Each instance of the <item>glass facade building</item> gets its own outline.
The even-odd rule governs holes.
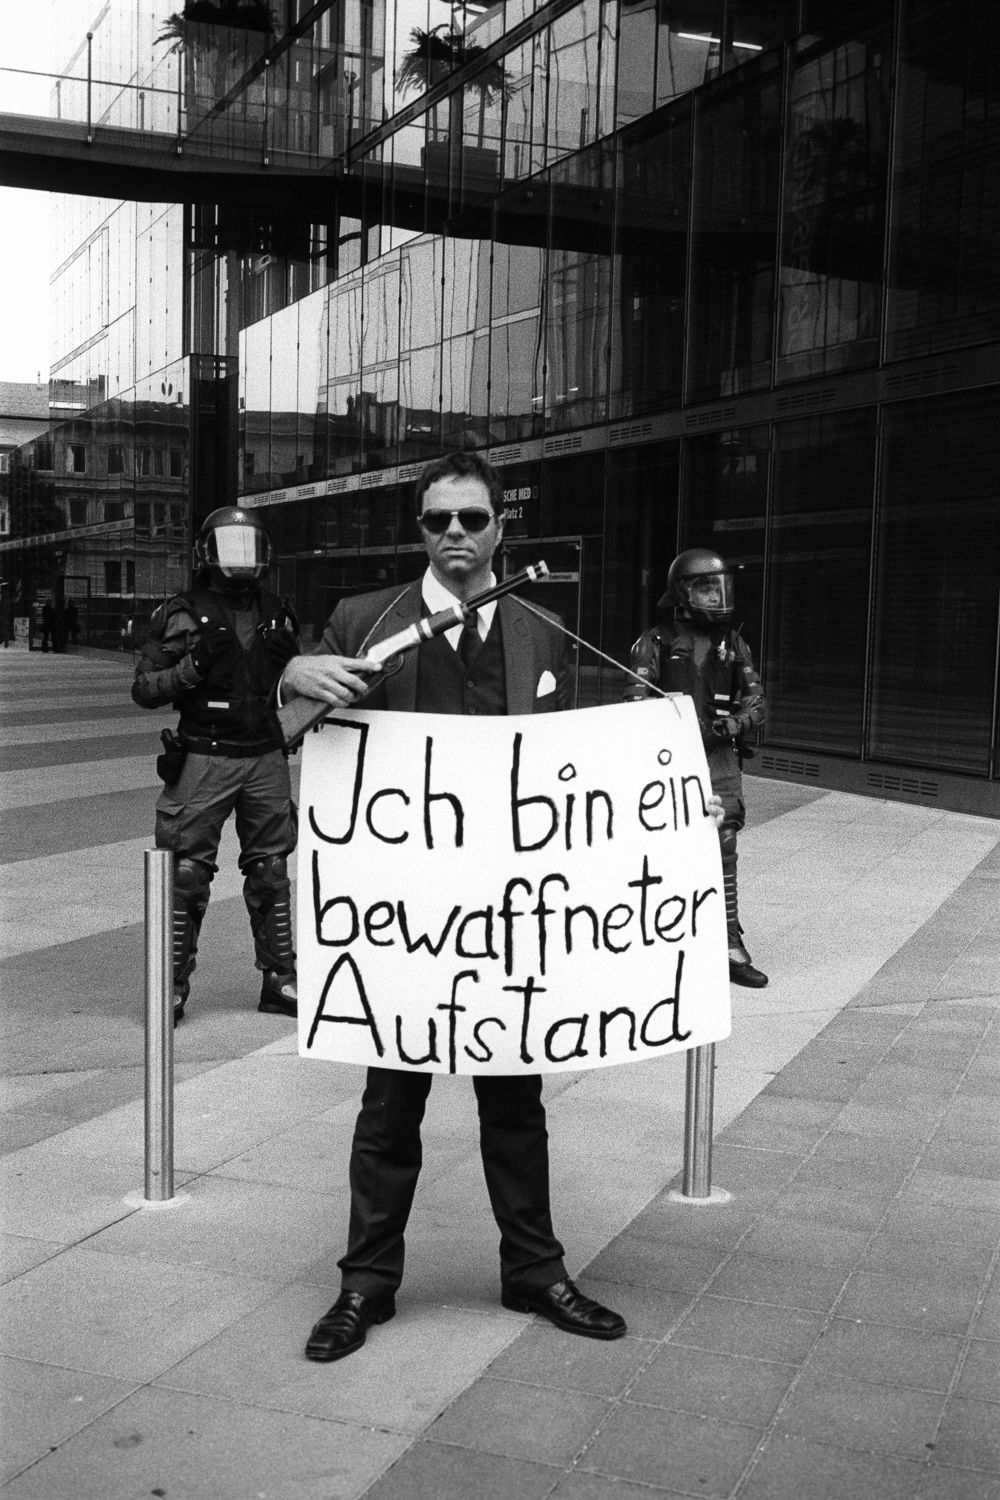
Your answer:
[[[83,200],[53,284],[59,309],[53,392],[81,408],[57,424],[42,461],[25,450],[23,481],[34,475],[37,533],[20,530],[0,560],[34,569],[36,593],[53,549],[89,580],[95,617],[140,619],[184,575],[193,524],[227,499],[263,508],[279,555],[278,580],[311,635],[343,595],[415,577],[424,561],[411,501],[413,477],[427,459],[454,448],[483,449],[506,481],[505,570],[544,557],[553,579],[535,588],[578,635],[618,662],[653,616],[671,557],[684,546],[711,544],[738,565],[738,612],[760,665],[771,713],[749,771],[985,812],[1000,813],[1000,92],[1000,12],[991,0],[791,0],[759,7],[740,0],[340,1],[275,10],[273,31],[212,26],[141,47],[131,40],[131,88],[111,108],[122,131],[159,100],[158,129],[258,174],[259,199],[174,206]],[[581,645],[576,663],[579,704],[617,701],[623,674]]]

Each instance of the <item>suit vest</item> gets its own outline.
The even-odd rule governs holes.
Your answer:
[[[417,712],[477,715],[502,715],[506,713],[506,696],[503,652],[498,613],[495,613],[491,628],[476,657],[468,675],[458,651],[453,648],[443,634],[419,646],[418,671],[416,706]]]

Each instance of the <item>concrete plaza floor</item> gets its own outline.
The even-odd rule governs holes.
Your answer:
[[[629,1337],[609,1345],[571,1337],[499,1307],[494,1229],[479,1168],[474,1104],[468,1079],[435,1081],[398,1315],[350,1359],[325,1367],[304,1360],[304,1335],[336,1294],[346,1215],[346,1158],[361,1082],[356,1069],[298,1059],[291,1022],[256,1014],[256,977],[232,840],[225,845],[187,1018],[176,1034],[176,1200],[165,1208],[143,1206],[142,882],[156,787],[153,765],[161,719],[129,704],[130,658],[30,653],[0,650],[2,1152],[0,1484],[12,1500],[256,1500],[650,1500],[666,1495],[772,1500],[1000,1500],[1000,825],[989,819],[751,779],[749,826],[741,842],[743,915],[754,954],[772,977],[765,991],[733,990],[733,1036],[717,1048],[714,1178],[731,1199],[704,1207],[670,1199],[683,1156],[684,1058],[555,1077],[547,1082],[555,1223],[581,1287],[627,1315]]]

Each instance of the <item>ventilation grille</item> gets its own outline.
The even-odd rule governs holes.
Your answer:
[[[650,438],[653,434],[653,425],[652,421],[647,420],[612,426],[609,430],[608,441],[609,447],[617,446]]]
[[[520,444],[509,445],[509,446],[491,449],[489,455],[490,463],[496,467],[523,461],[526,455],[524,445]]]
[[[761,761],[762,769],[784,775],[800,777],[805,779],[818,781],[820,772],[819,764],[801,759],[794,759],[789,757],[761,754]]]
[[[812,390],[787,394],[777,397],[775,404],[776,415],[785,415],[805,411],[812,411],[836,403],[838,393],[837,388],[824,388],[819,390]]]
[[[577,433],[564,437],[555,437],[546,439],[543,448],[543,456],[550,457],[580,451],[583,443],[582,434]]]
[[[866,778],[866,786],[873,791],[882,791],[928,799],[937,799],[940,791],[939,783],[932,780],[895,773],[886,773],[870,771]]]
[[[939,365],[911,372],[888,375],[884,377],[883,389],[887,396],[896,396],[938,391],[944,383],[951,383],[959,373],[959,364],[953,363],[946,365]]]
[[[685,423],[686,430],[690,431],[702,428],[713,428],[721,424],[730,424],[736,421],[737,413],[737,407],[729,407],[706,410],[692,413],[687,416]]]

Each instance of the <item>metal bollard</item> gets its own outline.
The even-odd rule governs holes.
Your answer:
[[[697,1204],[729,1202],[730,1194],[720,1187],[713,1190],[711,1180],[714,1095],[715,1043],[688,1050],[686,1060],[686,1082],[684,1160],[682,1189],[669,1194],[670,1200]]]
[[[145,929],[146,951],[145,976],[145,1200],[161,1203],[174,1197],[173,1144],[173,1107],[174,1077],[172,919],[173,895],[173,855],[165,850],[145,850]]]

